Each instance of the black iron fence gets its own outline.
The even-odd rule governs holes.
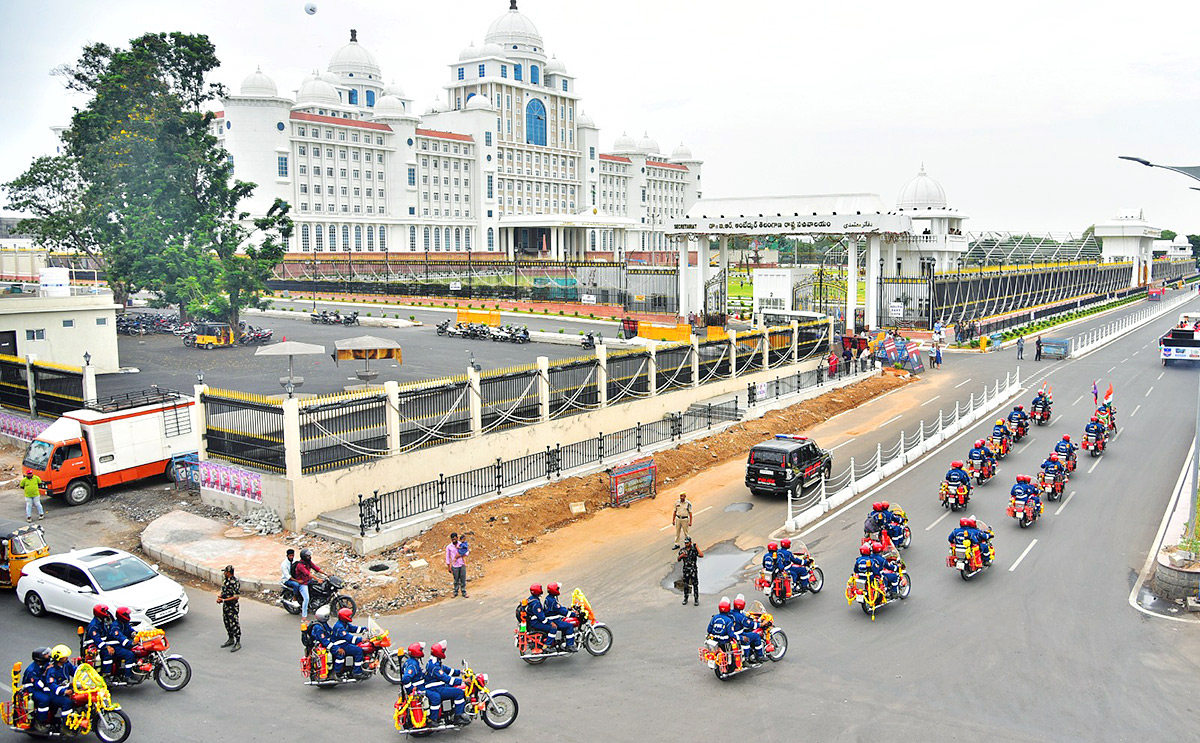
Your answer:
[[[24,359],[17,357],[5,355],[0,355],[0,403],[3,407],[22,412],[29,413],[30,407],[28,390],[27,367]]]
[[[81,368],[46,362],[35,361],[31,363],[34,379],[35,403],[38,415],[48,417],[58,417],[69,411],[83,407],[83,372]]]
[[[649,353],[642,351],[623,351],[610,354],[607,360],[608,379],[607,388],[607,400],[610,405],[625,400],[649,395]]]
[[[204,407],[207,427],[205,444],[208,455],[239,464],[256,466],[269,471],[282,473],[286,470],[282,407],[277,400],[269,397],[225,390],[211,389],[201,394],[200,401]]]
[[[554,418],[597,408],[599,404],[599,395],[597,385],[599,363],[596,357],[582,357],[558,362],[550,367],[548,384],[550,393],[550,417]]]
[[[381,391],[355,392],[322,396],[314,403],[300,406],[301,471],[306,474],[357,464],[382,455],[388,452],[386,408],[388,404],[387,395]]]
[[[480,379],[481,415],[481,425],[484,432],[496,431],[536,423],[540,420],[539,373],[536,364],[531,364],[486,372]]]
[[[470,394],[469,384],[465,375],[461,375],[407,385],[400,388],[398,398],[399,434],[398,451],[405,452],[439,444],[471,435]]]
[[[656,391],[660,393],[679,388],[690,387],[692,382],[692,348],[690,343],[683,344],[659,346],[656,353]]]
[[[376,491],[370,496],[359,495],[360,535],[365,535],[368,530],[378,531],[389,523],[492,493],[499,494],[505,488],[541,480],[549,481],[569,470],[641,450],[645,447],[679,439],[684,435],[728,421],[740,420],[742,412],[736,399],[720,404],[696,406],[681,414],[672,414],[658,421],[592,437],[572,444],[549,447],[544,451],[509,460],[497,458],[494,464],[450,476],[439,474],[437,479],[389,492]]]

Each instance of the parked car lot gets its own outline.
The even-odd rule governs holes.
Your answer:
[[[16,586],[17,596],[33,616],[39,617],[54,613],[83,621],[90,621],[95,604],[106,604],[111,608],[130,607],[134,627],[159,626],[183,617],[188,613],[188,598],[182,586],[139,558],[123,550],[104,547],[94,547],[74,550],[37,559],[26,565]]]

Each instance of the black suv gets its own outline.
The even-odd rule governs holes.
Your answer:
[[[803,488],[818,482],[822,476],[829,477],[832,465],[832,458],[829,452],[820,448],[809,438],[791,434],[777,434],[774,439],[756,445],[750,450],[747,461],[746,485],[753,494],[780,494],[789,493],[798,495]]]

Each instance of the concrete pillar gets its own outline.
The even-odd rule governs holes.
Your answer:
[[[656,346],[649,346],[647,350],[648,351],[647,374],[649,395],[653,396],[657,395],[657,371]]]
[[[603,408],[608,406],[608,398],[607,385],[608,381],[607,362],[607,347],[602,343],[598,343],[595,349],[598,362],[595,378],[597,387],[598,401],[598,407]]]
[[[677,268],[678,314],[681,318],[686,318],[690,310],[689,294],[686,280],[687,276],[686,240],[682,236],[673,238],[678,254],[679,263]]]
[[[194,385],[194,398],[195,402],[191,407],[191,413],[192,429],[199,444],[197,453],[199,461],[208,461],[206,446],[202,443],[206,441],[207,424],[206,411],[201,399],[208,389],[207,385]]]
[[[760,340],[761,346],[761,364],[763,369],[769,368],[770,335],[770,333],[764,328],[762,339]]]
[[[737,376],[737,337],[738,333],[734,330],[730,330],[728,334],[729,338],[730,370],[729,378],[732,379]]]
[[[693,335],[690,340],[692,349],[691,355],[692,379],[691,387],[695,388],[699,386],[700,382],[700,367],[699,344],[699,339]]]
[[[285,454],[285,475],[288,480],[296,481],[302,474],[302,447],[300,425],[299,398],[284,398],[281,402],[282,409],[283,439]]]
[[[83,380],[82,378],[83,387],[82,396],[85,401],[98,399],[96,376],[96,368],[89,365],[83,366]]]
[[[480,374],[473,366],[469,366],[467,372],[469,389],[467,393],[469,397],[469,404],[472,438],[482,435],[482,405],[480,379]]]
[[[845,327],[847,333],[852,333],[854,329],[854,315],[857,305],[858,272],[857,267],[857,238],[850,235],[847,239],[847,287]]]
[[[881,327],[882,323],[878,322],[879,312],[883,309],[879,306],[880,284],[882,277],[887,271],[880,271],[881,249],[881,238],[877,235],[870,235],[867,241],[866,263],[865,302],[864,323],[871,328]],[[892,242],[892,252],[895,253],[895,243]]]
[[[729,275],[729,240],[728,236],[720,236],[718,243],[718,263],[719,261],[718,271],[722,272],[728,283]],[[727,311],[727,307],[723,307],[715,310],[723,314]]]
[[[795,319],[790,324],[792,333],[791,338],[791,355],[792,363],[794,364],[799,362],[798,328],[799,324]]]
[[[385,409],[386,439],[389,454],[399,453],[400,443],[399,385],[396,381],[390,380],[383,384],[387,402]]]
[[[33,418],[37,419],[36,390],[36,380],[34,370],[34,363],[38,358],[36,354],[26,354],[25,359],[25,363],[27,386],[27,400],[30,413]]]
[[[696,313],[702,315],[708,311],[705,284],[709,269],[709,240],[706,235],[696,241],[697,263],[694,303]]]
[[[549,357],[539,356],[536,360],[539,375],[538,384],[539,418],[541,422],[547,422],[550,418],[550,403],[549,368]]]

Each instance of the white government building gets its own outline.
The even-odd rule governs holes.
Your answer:
[[[315,71],[302,82],[294,98],[280,94],[276,83],[260,69],[244,79],[237,94],[226,97],[213,128],[233,162],[235,177],[259,185],[246,208],[253,215],[263,215],[277,196],[291,204],[296,231],[288,250],[293,255],[352,252],[451,257],[473,254],[479,257],[614,260],[667,263],[675,259],[665,233],[672,221],[682,217],[701,195],[701,164],[682,143],[666,158],[651,137],[617,136],[611,152],[601,152],[598,127],[583,111],[575,80],[561,60],[548,53],[535,26],[510,0],[510,9],[490,24],[481,46],[469,45],[450,66],[445,99],[417,116],[412,100],[396,82],[386,82],[376,58],[350,31],[350,41],[332,56],[325,72]]]

